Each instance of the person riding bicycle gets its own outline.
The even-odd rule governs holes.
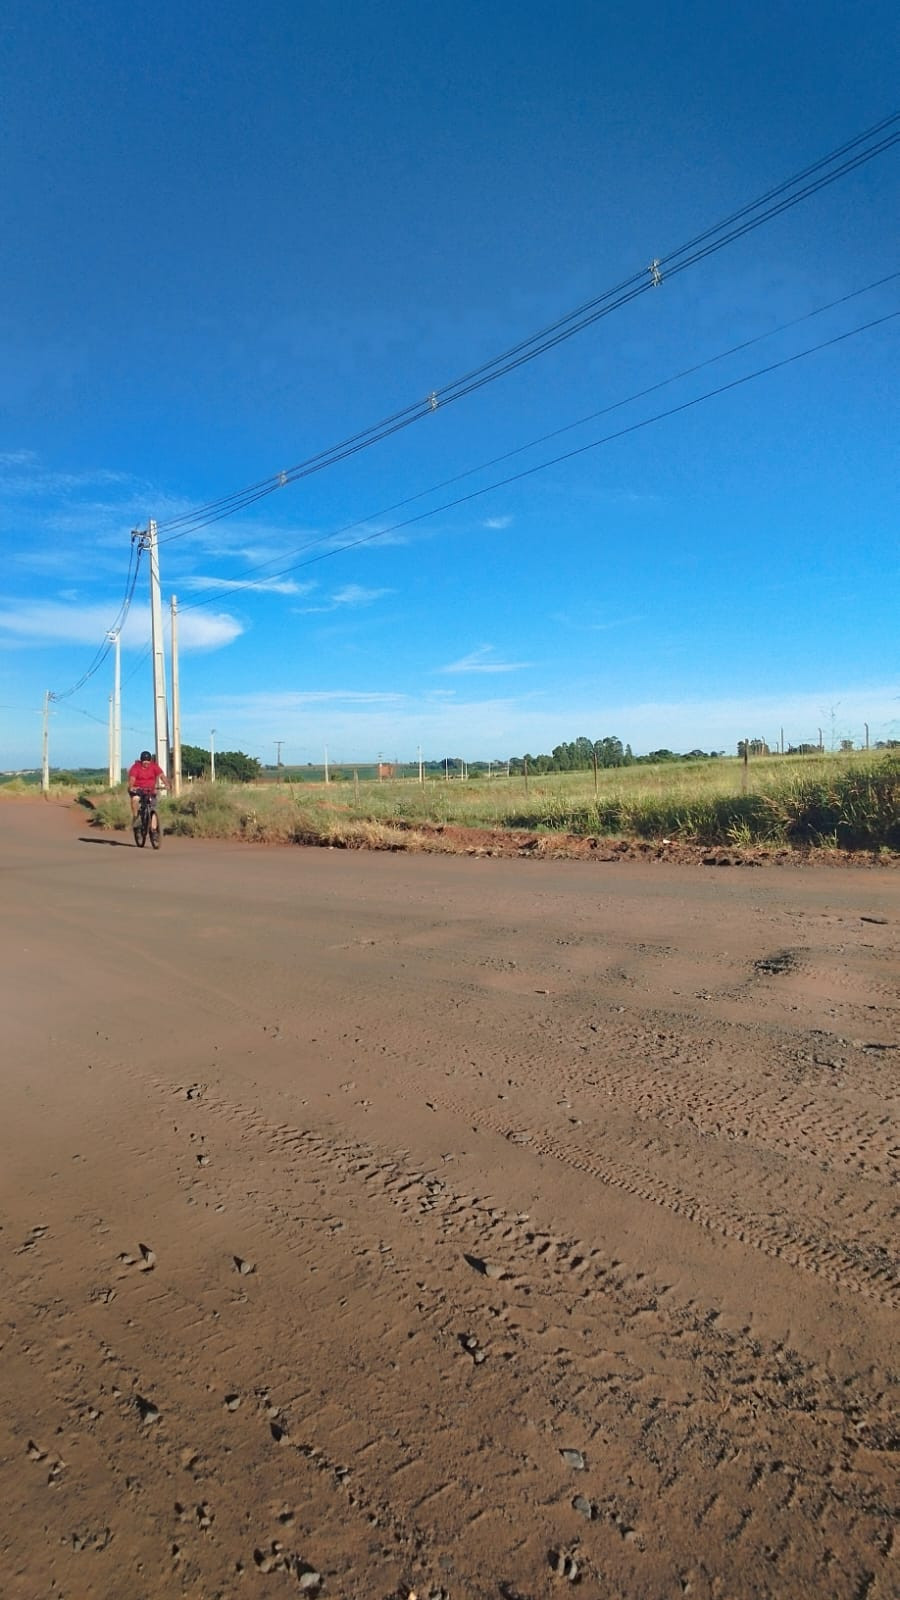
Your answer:
[[[160,782],[167,790],[169,786],[165,774],[149,751],[145,750],[129,769],[127,777],[133,826],[137,826],[140,797],[143,792],[151,798],[151,830],[158,828],[158,820],[155,807],[157,788]]]

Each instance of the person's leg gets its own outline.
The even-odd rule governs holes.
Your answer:
[[[129,792],[129,796],[131,808],[132,820],[133,824],[137,820],[139,804],[139,798],[136,792]]]

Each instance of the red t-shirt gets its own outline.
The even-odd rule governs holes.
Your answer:
[[[144,762],[138,760],[133,763],[128,772],[128,786],[129,790],[156,792],[158,779],[165,776],[163,770],[156,761]]]

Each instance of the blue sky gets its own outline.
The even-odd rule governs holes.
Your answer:
[[[36,765],[44,690],[64,695],[89,666],[124,593],[132,527],[173,517],[302,461],[435,390],[614,285],[895,110],[899,37],[893,4],[720,3],[420,5],[231,0],[139,8],[116,1],[7,0],[0,56],[4,228],[0,256],[0,530],[5,571],[0,607],[0,767]],[[900,270],[900,146],[511,374],[328,470],[289,485],[237,515],[160,545],[163,596],[179,595],[184,739],[274,759],[276,738],[287,762],[426,756],[500,757],[613,733],[636,748],[731,748],[743,734],[792,740],[900,733],[896,639],[898,318],[715,398],[448,510],[445,503],[900,308],[900,277],[783,332],[782,325]],[[111,659],[77,693],[54,704],[50,757],[56,765],[104,763]],[[125,756],[152,740],[146,570],[123,635]],[[384,509],[757,337],[753,347],[389,515]]]

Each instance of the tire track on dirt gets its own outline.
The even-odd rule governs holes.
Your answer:
[[[613,1440],[630,1462],[632,1490],[613,1488],[606,1472],[585,1482],[597,1524],[588,1570],[609,1576],[611,1560],[638,1582],[643,1557],[654,1548],[649,1506],[673,1536],[681,1575],[690,1571],[690,1529],[709,1526],[737,1562],[772,1546],[777,1529],[784,1535],[774,1568],[787,1593],[794,1573],[811,1582],[810,1551],[793,1537],[798,1523],[815,1514],[826,1527],[836,1519],[860,1562],[873,1537],[884,1538],[884,1510],[869,1481],[852,1468],[859,1434],[885,1415],[878,1382],[861,1374],[851,1387],[781,1346],[744,1340],[717,1327],[702,1308],[678,1305],[640,1272],[580,1241],[553,1235],[526,1218],[456,1189],[400,1152],[391,1152],[339,1134],[272,1121],[256,1109],[206,1090],[201,1104],[208,1123],[220,1124],[222,1142],[247,1140],[265,1150],[266,1198],[252,1203],[260,1227],[290,1236],[294,1185],[301,1174],[305,1194],[319,1186],[340,1209],[345,1190],[377,1239],[380,1205],[388,1204],[405,1225],[385,1267],[390,1286],[374,1293],[375,1320],[383,1297],[410,1304],[405,1282],[413,1275],[425,1330],[443,1351],[479,1318],[476,1346],[505,1374],[491,1401],[525,1426],[569,1439],[573,1431],[590,1453],[608,1454]],[[455,1490],[428,1480],[407,1510],[390,1500],[397,1525],[409,1531],[436,1506],[452,1507]],[[832,1594],[852,1597],[857,1577],[837,1575],[823,1556],[815,1571]],[[291,1392],[280,1405],[293,1435]],[[400,1464],[388,1481],[403,1485],[408,1470]],[[371,1504],[373,1490],[363,1487],[361,1504]],[[553,1514],[567,1532],[561,1503]],[[694,1593],[713,1594],[694,1578]],[[173,1092],[161,1079],[156,1085],[164,1096]]]

